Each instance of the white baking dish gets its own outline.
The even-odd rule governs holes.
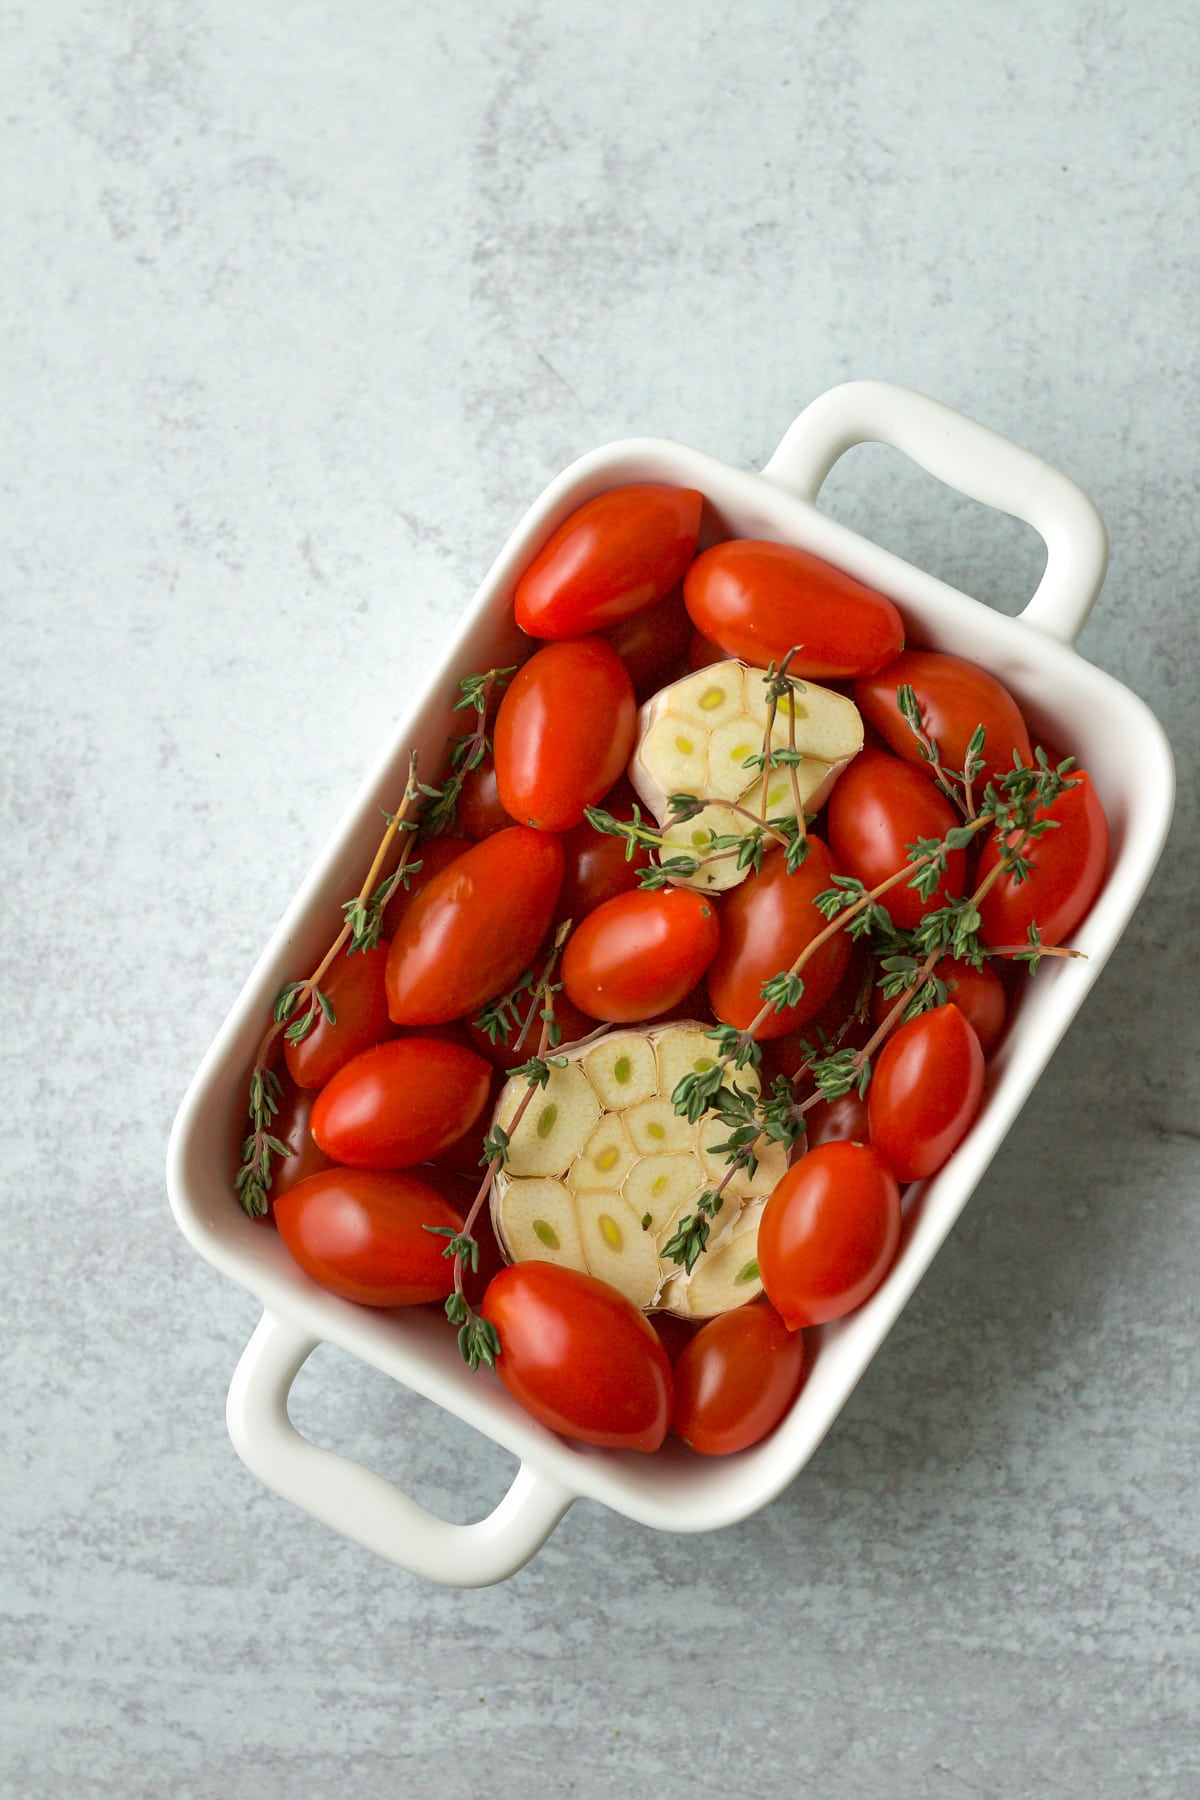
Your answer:
[[[261,956],[187,1093],[170,1140],[167,1186],[183,1234],[212,1264],[260,1298],[265,1313],[238,1365],[228,1397],[228,1425],[239,1455],[266,1484],[331,1527],[394,1563],[442,1584],[477,1587],[511,1575],[537,1550],[575,1498],[588,1495],[646,1525],[679,1532],[710,1530],[745,1518],[786,1488],[811,1457],[952,1226],[1117,941],[1154,868],[1169,826],[1174,787],[1172,758],[1159,724],[1137,697],[1077,656],[1072,647],[1100,588],[1106,565],[1105,528],[1087,495],[1040,459],[922,395],[880,382],[857,382],[832,390],[800,414],[761,476],[742,472],[698,451],[651,438],[623,441],[584,456],[549,486],[510,538],[468,611],[423,703],[400,726]],[[1044,962],[990,1071],[984,1108],[967,1140],[937,1177],[909,1193],[900,1257],[879,1292],[853,1316],[818,1332],[815,1365],[789,1417],[764,1443],[733,1457],[707,1460],[674,1443],[655,1456],[598,1451],[564,1442],[519,1409],[490,1372],[471,1374],[459,1360],[452,1332],[432,1312],[384,1313],[348,1304],[310,1283],[272,1233],[244,1217],[230,1189],[244,1123],[246,1073],[276,992],[315,963],[340,920],[338,903],[356,888],[377,840],[380,804],[395,805],[410,745],[433,767],[450,725],[449,703],[461,675],[487,666],[511,630],[510,596],[516,576],[555,527],[587,498],[613,486],[649,479],[703,490],[722,534],[771,538],[801,544],[893,597],[905,613],[912,642],[962,654],[994,671],[1018,695],[1032,727],[1074,752],[1094,777],[1113,831],[1107,884],[1075,941],[1088,960]],[[490,1517],[466,1527],[441,1522],[386,1479],[303,1438],[287,1416],[288,1391],[304,1361],[323,1340],[352,1352],[492,1437],[522,1461],[515,1482]],[[1049,551],[1043,580],[1019,619],[1001,616],[816,511],[819,486],[841,453],[865,440],[892,444],[955,489],[1029,522]]]

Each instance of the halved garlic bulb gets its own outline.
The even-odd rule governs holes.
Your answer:
[[[691,1318],[710,1317],[742,1304],[761,1291],[756,1262],[757,1221],[767,1197],[786,1169],[787,1157],[781,1145],[764,1145],[754,1174],[742,1169],[731,1179],[710,1229],[709,1245],[689,1276],[661,1251],[704,1190],[716,1187],[729,1166],[715,1146],[729,1134],[710,1114],[694,1125],[674,1110],[670,1097],[683,1076],[712,1067],[716,1048],[703,1025],[689,1022],[612,1032],[600,1040],[566,1051],[566,1067],[552,1069],[548,1085],[536,1092],[510,1142],[508,1163],[497,1173],[490,1206],[498,1240],[511,1261],[538,1259],[562,1263],[610,1282],[642,1309],[665,1308]],[[507,1129],[524,1096],[525,1082],[513,1077],[500,1094],[493,1122]],[[739,1085],[755,1096],[760,1090],[756,1071],[746,1068],[737,1077]]]
[[[771,734],[772,750],[787,750],[793,742],[802,759],[794,772],[783,766],[769,770],[763,810],[763,775],[752,760],[762,755],[770,700],[768,679],[764,672],[732,659],[704,668],[659,691],[641,710],[637,744],[628,775],[641,801],[664,829],[667,851],[697,858],[701,865],[695,876],[682,884],[721,892],[742,882],[748,870],[738,870],[734,854],[713,858],[713,838],[749,835],[755,822],[732,809],[736,805],[762,818],[795,816],[797,793],[802,810],[810,814],[819,810],[845,766],[863,748],[863,719],[851,699],[808,681],[796,681],[790,694],[779,700]],[[688,793],[709,803],[694,817],[667,824],[671,794]]]

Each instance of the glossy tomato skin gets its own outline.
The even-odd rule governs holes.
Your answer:
[[[703,976],[719,947],[720,929],[715,907],[707,896],[680,887],[622,893],[589,913],[568,938],[562,960],[562,978],[567,997],[586,1014],[612,1023],[628,1023],[652,1018],[679,1003]]]
[[[831,1141],[809,1151],[784,1174],[767,1203],[758,1231],[758,1259],[766,1295],[790,1329],[821,1324],[841,1317],[865,1302],[881,1283],[894,1261],[902,1222],[898,1182],[871,1145]]]
[[[680,587],[675,587],[667,596],[605,633],[608,640],[618,652],[630,675],[639,705],[677,676],[684,661],[693,632]]]
[[[775,1429],[790,1408],[800,1388],[806,1359],[802,1334],[789,1330],[770,1303],[760,1299],[706,1322],[682,1351],[674,1365],[675,1401],[672,1423],[676,1434],[698,1453],[715,1457],[747,1449]]]
[[[780,660],[795,646],[801,647],[789,666],[793,674],[815,678],[846,678],[871,674],[891,661],[903,647],[905,626],[893,601],[803,549],[761,540],[731,540],[704,552],[689,568],[684,585],[685,603],[698,632],[729,654],[759,668]]]
[[[1077,784],[1063,792],[1049,808],[1039,809],[1034,818],[1054,820],[1054,828],[1027,845],[1024,854],[1033,867],[1025,880],[1017,884],[1012,876],[1001,874],[979,904],[981,939],[993,947],[1025,945],[1030,924],[1036,922],[1043,943],[1052,947],[1063,943],[1083,920],[1103,885],[1108,862],[1109,834],[1106,816],[1091,779],[1084,770],[1073,770],[1070,778]],[[978,875],[981,883],[993,873],[1001,854],[991,838],[981,852]]]
[[[338,1163],[357,1168],[396,1170],[431,1160],[459,1138],[478,1120],[488,1099],[492,1071],[490,1065],[473,1051],[441,1038],[405,1036],[366,1051],[344,1066],[321,1092],[312,1111],[311,1129],[318,1146]]]
[[[603,637],[586,637],[554,643],[537,652],[516,674],[501,701],[495,724],[494,757],[500,803],[512,817],[544,831],[564,832],[581,823],[587,807],[597,804],[625,771],[636,738],[637,708],[632,682],[618,654]]]
[[[461,1230],[463,1216],[415,1174],[334,1168],[311,1176],[277,1201],[275,1215],[280,1234],[291,1255],[314,1281],[343,1298],[372,1307],[395,1307],[420,1304],[446,1297],[453,1285],[452,1263],[442,1255],[447,1241],[437,1230]]]
[[[535,638],[561,640],[613,627],[664,597],[679,580],[694,554],[701,521],[702,497],[697,491],[656,484],[635,484],[607,491],[584,504],[557,529],[518,581],[514,597],[514,615],[520,628]]]
[[[980,1107],[986,1066],[978,1038],[962,1012],[950,1002],[899,1026],[885,1043],[876,1060],[868,1095],[871,1143],[899,1181],[905,1183],[932,1176],[964,1139]]]
[[[410,858],[410,867],[415,871],[410,873],[407,887],[399,886],[385,906],[383,937],[390,942],[400,918],[438,874],[473,847],[475,839],[462,835],[449,834],[422,840]]]
[[[515,826],[491,835],[445,867],[404,911],[397,922],[386,972],[389,1013],[395,1023],[416,1025],[442,1023],[476,1015],[488,1000],[505,991],[530,964],[550,925],[564,872],[561,840],[550,834]]]
[[[885,752],[865,747],[840,777],[827,804],[826,829],[831,850],[842,872],[861,880],[869,890],[908,866],[908,847],[923,838],[942,838],[962,821],[949,802],[918,769]],[[898,927],[913,930],[928,911],[935,910],[964,893],[967,869],[966,851],[962,849],[947,852],[946,876],[940,886],[927,898],[902,881],[879,898]]]
[[[939,652],[907,649],[880,671],[855,683],[854,698],[865,720],[877,729],[897,756],[919,767],[932,780],[916,739],[899,709],[896,691],[905,684],[913,687],[925,731],[937,740],[942,767],[957,775],[963,769],[971,737],[979,724],[985,727],[984,770],[975,780],[974,793],[981,794],[988,779],[996,779],[1013,767],[1014,751],[1027,766],[1033,759],[1028,731],[1015,699],[993,675],[965,659]]]
[[[335,1015],[332,1025],[322,1011],[303,1038],[285,1042],[285,1059],[292,1078],[299,1087],[320,1088],[354,1056],[391,1036],[394,1028],[388,1014],[385,975],[390,944],[382,940],[375,948],[352,955],[340,954],[320,984]]]
[[[935,964],[932,974],[947,986],[947,999],[957,1006],[974,1029],[985,1057],[989,1057],[1003,1035],[1007,1016],[1007,1000],[1003,983],[993,966],[986,962],[980,970],[959,959],[944,957]],[[872,995],[871,1014],[874,1025],[879,1025],[895,1003],[884,998],[878,986]]]
[[[795,874],[788,874],[782,849],[763,858],[762,868],[722,898],[720,946],[708,970],[707,983],[714,1011],[720,1021],[745,1030],[762,1007],[761,986],[771,977],[787,968],[828,923],[812,903],[817,894],[828,888],[836,867],[825,843],[810,832],[808,857]],[[804,991],[799,1003],[780,1012],[772,1011],[754,1035],[759,1041],[779,1037],[812,1019],[833,993],[848,964],[851,949],[845,931],[834,934],[814,955],[803,971]]]
[[[495,1368],[514,1399],[542,1423],[566,1437],[593,1445],[653,1452],[661,1446],[672,1416],[673,1385],[669,1358],[647,1318],[619,1291],[587,1274],[548,1263],[525,1261],[506,1267],[490,1282],[480,1311],[497,1331],[501,1350]]]

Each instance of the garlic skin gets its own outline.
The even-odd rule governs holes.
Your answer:
[[[669,795],[683,791],[711,803],[693,818],[665,826],[666,850],[703,858],[714,835],[750,835],[753,822],[730,809],[733,802],[761,817],[762,774],[746,767],[746,759],[761,753],[770,703],[766,673],[733,659],[710,665],[660,690],[639,712],[637,744],[627,773],[639,799],[661,827],[667,819]],[[811,815],[823,805],[843,769],[864,746],[862,717],[851,699],[812,682],[797,682],[790,696],[779,701],[771,738],[773,750],[789,748],[789,710],[794,718],[796,748],[804,758],[795,771],[801,807]],[[729,855],[700,868],[696,876],[677,884],[719,892],[740,884],[749,871],[736,869],[736,858]],[[773,769],[767,787],[766,817],[795,816],[795,797],[789,768]]]
[[[690,1274],[662,1255],[662,1248],[706,1188],[715,1188],[729,1166],[711,1148],[729,1133],[708,1114],[694,1126],[673,1110],[670,1095],[685,1074],[711,1067],[717,1052],[704,1024],[684,1022],[655,1027],[614,1030],[603,1038],[564,1050],[567,1061],[534,1096],[509,1146],[509,1161],[496,1173],[490,1208],[498,1240],[509,1261],[548,1260],[592,1274],[616,1287],[643,1311],[665,1309],[687,1318],[707,1318],[744,1304],[761,1292],[756,1257],[758,1217],[787,1165],[787,1153],[779,1144],[765,1144],[753,1177],[741,1170],[725,1189],[722,1208],[711,1223],[709,1245]],[[507,1128],[526,1090],[522,1079],[512,1078],[499,1095],[493,1122]],[[740,1070],[738,1083],[756,1095],[759,1089],[756,1070]]]

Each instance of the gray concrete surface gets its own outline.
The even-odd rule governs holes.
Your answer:
[[[437,1796],[1190,1797],[1200,1791],[1197,1629],[1197,531],[1195,9],[1177,4],[782,5],[346,5],[17,0],[0,14],[0,591],[3,597],[4,1439],[0,1789],[14,1796]],[[1081,648],[1158,710],[1180,758],[1178,822],[1152,891],[1066,1045],[920,1292],[809,1470],[769,1511],[713,1538],[663,1537],[581,1504],[525,1573],[482,1595],[436,1592],[367,1558],[257,1488],[223,1431],[223,1394],[255,1309],[188,1250],[165,1208],[165,1134],[188,1079],[264,939],[520,510],[576,452],[630,431],[675,437],[756,467],[806,399],[861,373],[922,387],[1044,453],[1094,493],[1112,529],[1112,573]],[[487,1508],[507,1475],[501,1453],[331,1351],[305,1373],[296,1405],[307,1428],[403,1477],[417,1495],[465,1520]],[[945,495],[887,453],[860,451],[830,484],[831,507],[909,556],[1013,611],[1037,580],[1037,549],[1026,530]]]

